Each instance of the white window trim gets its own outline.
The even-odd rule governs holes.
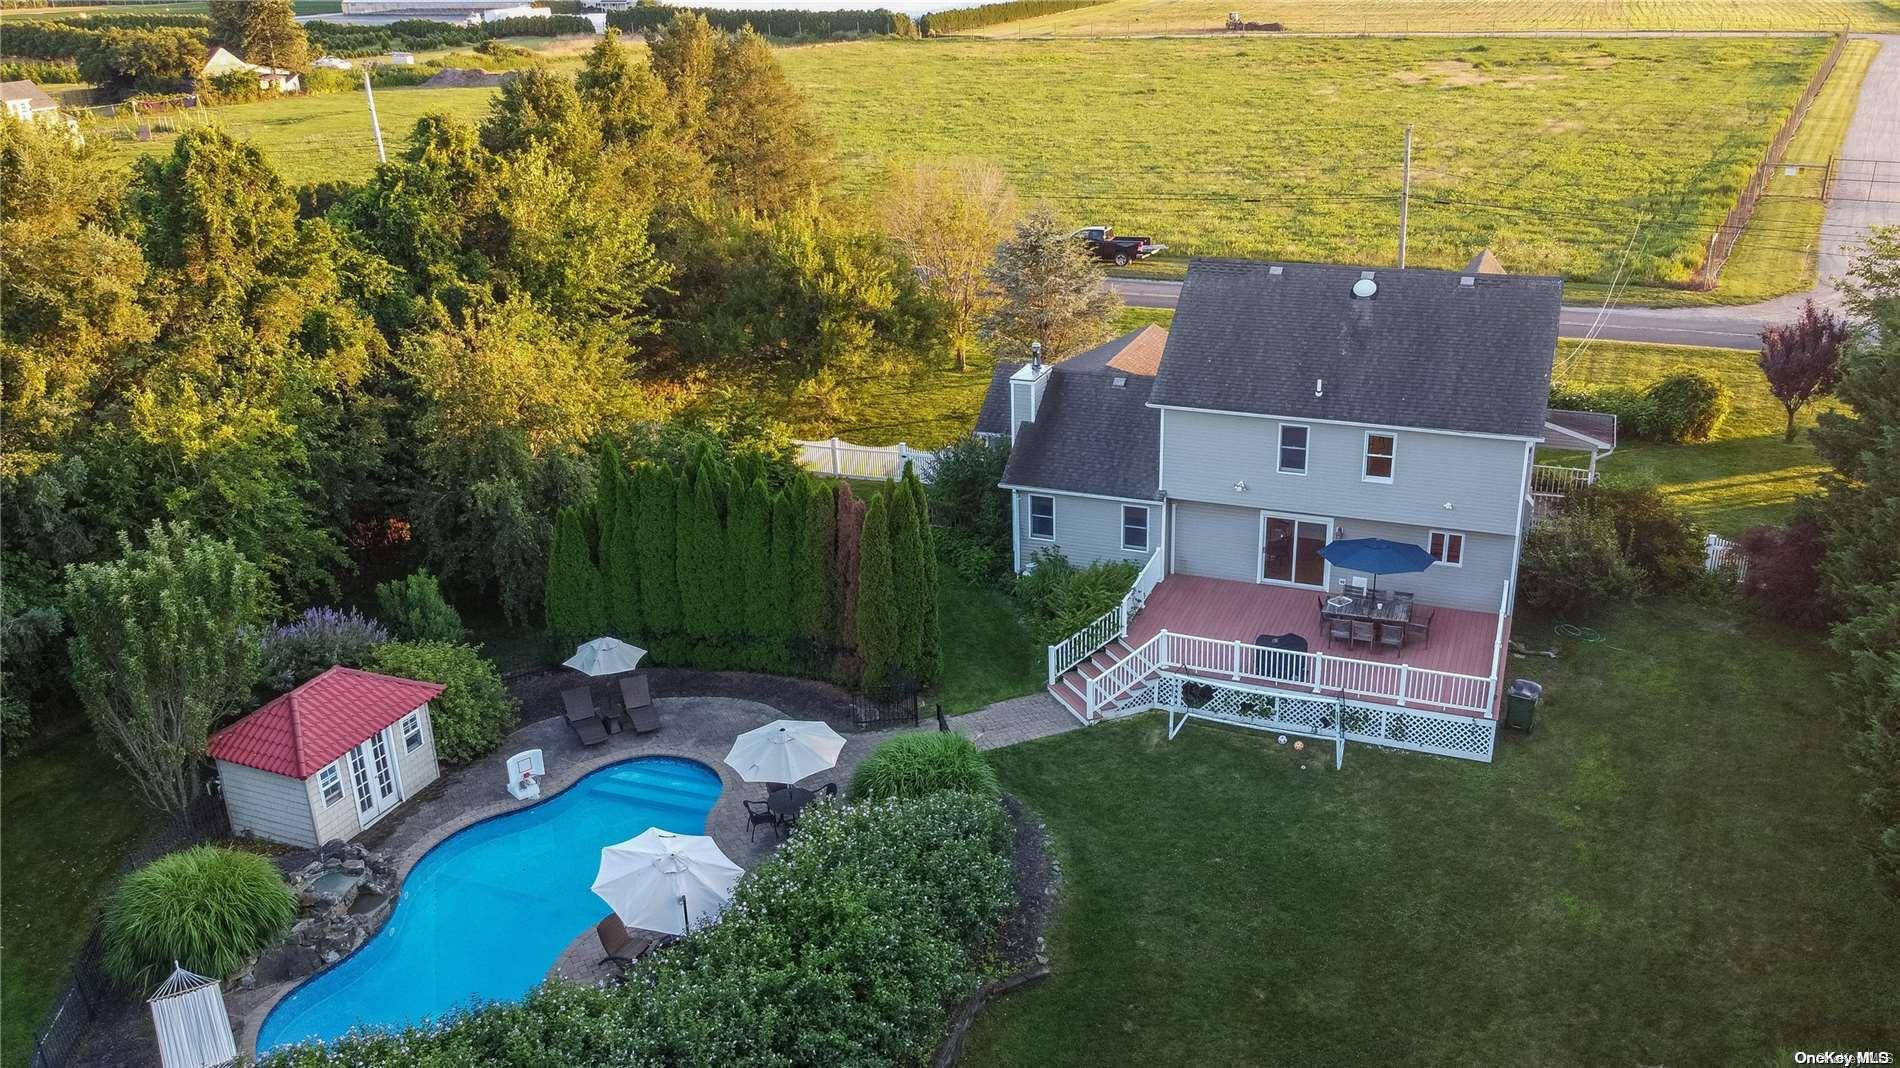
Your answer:
[[[1027,536],[1031,541],[1052,542],[1056,541],[1055,504],[1056,496],[1041,494],[1029,494],[1026,515]],[[1038,499],[1047,500],[1049,504],[1049,527],[1050,533],[1046,536],[1036,535],[1035,530],[1035,503]]]
[[[1278,430],[1276,445],[1276,469],[1278,473],[1305,477],[1310,469],[1311,429],[1309,425],[1296,423],[1281,423]],[[1305,442],[1301,448],[1303,465],[1300,469],[1291,469],[1284,466],[1283,461],[1286,445],[1284,436],[1287,429],[1299,429],[1306,433]]]
[[[1369,430],[1364,433],[1364,440],[1362,446],[1362,481],[1385,484],[1392,484],[1396,472],[1397,434],[1384,431]],[[1376,476],[1368,473],[1369,461],[1373,455],[1370,450],[1370,439],[1375,436],[1384,437],[1391,441],[1392,446],[1389,458],[1393,474],[1385,476]]]
[[[1146,506],[1132,505],[1123,505],[1121,523],[1122,533],[1122,550],[1127,551],[1148,551],[1152,540],[1150,528],[1151,522],[1150,511]],[[1143,544],[1137,546],[1128,543],[1127,533],[1129,528],[1128,514],[1131,510],[1139,512],[1142,517],[1141,525]]]
[[[407,714],[399,723],[398,735],[400,739],[404,755],[418,751],[426,745],[427,739],[422,725],[420,710]],[[416,745],[410,746],[408,740],[408,729],[413,722],[416,738]]]
[[[339,759],[319,770],[318,775],[319,800],[326,811],[341,802],[347,792],[344,787]],[[327,791],[322,778],[326,772],[335,776],[338,790],[336,798],[332,799],[327,796]]]
[[[1430,549],[1431,539],[1435,536],[1441,539],[1441,545],[1448,547],[1452,538],[1458,538],[1459,557],[1457,562],[1452,562],[1434,553],[1434,567],[1445,567],[1462,568],[1465,557],[1467,541],[1463,532],[1440,530],[1435,529],[1428,531],[1427,549]]]

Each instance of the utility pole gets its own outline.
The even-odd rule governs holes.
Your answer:
[[[370,72],[366,66],[363,72],[363,82],[378,155],[379,163],[386,163],[386,156],[374,100]]]
[[[1408,224],[1409,220],[1409,200],[1411,181],[1412,136],[1413,128],[1409,123],[1404,130],[1404,156],[1401,203],[1399,221],[1398,267],[1402,269],[1406,266]]]

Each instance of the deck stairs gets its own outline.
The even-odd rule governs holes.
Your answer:
[[[1085,724],[1097,722],[1146,707],[1141,693],[1159,676],[1157,672],[1149,671],[1118,693],[1107,695],[1103,707],[1091,714],[1087,708],[1087,689],[1089,680],[1100,676],[1134,653],[1126,638],[1117,638],[1062,674],[1048,690],[1072,715]]]

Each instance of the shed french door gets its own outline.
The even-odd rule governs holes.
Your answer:
[[[385,729],[348,751],[348,761],[357,804],[359,824],[366,828],[401,800],[389,728]]]
[[[1328,587],[1328,563],[1318,554],[1330,539],[1332,524],[1330,519],[1314,517],[1262,513],[1261,528],[1260,581],[1300,586],[1322,590]]]

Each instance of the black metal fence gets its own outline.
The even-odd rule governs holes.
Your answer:
[[[898,685],[868,693],[854,693],[846,704],[845,713],[851,727],[861,730],[874,730],[906,726],[915,727],[921,722],[919,689],[913,685]]]
[[[33,1068],[60,1068],[67,1063],[92,1022],[106,1005],[111,991],[100,965],[100,934],[96,924],[85,945],[74,961],[66,982],[56,997],[46,1020],[35,1036],[32,1060]]]

